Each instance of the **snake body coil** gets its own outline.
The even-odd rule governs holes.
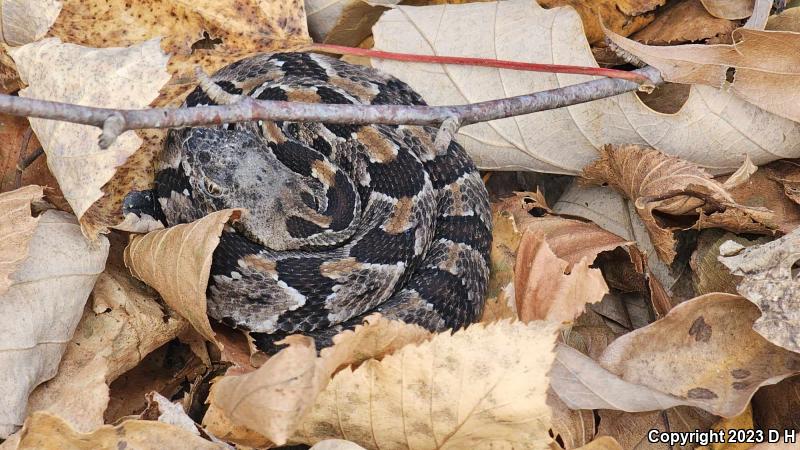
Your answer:
[[[353,125],[261,121],[212,127],[199,127],[171,130],[157,170],[156,195],[169,225],[193,221],[215,210],[237,206],[249,210],[243,219],[224,231],[213,258],[208,295],[208,314],[224,323],[250,331],[260,348],[271,349],[275,340],[297,332],[314,336],[322,346],[341,330],[359,323],[372,311],[434,330],[461,327],[477,319],[482,311],[487,282],[491,221],[486,190],[472,161],[455,141],[438,154],[434,148],[435,127],[380,125]],[[262,99],[337,104],[425,104],[418,94],[399,80],[370,68],[352,65],[327,57],[303,53],[279,53],[255,56],[226,66],[211,78],[225,93]],[[198,88],[186,99],[186,106],[216,104],[205,91]]]

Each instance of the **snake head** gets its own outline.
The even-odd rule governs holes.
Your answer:
[[[324,196],[301,175],[288,169],[271,152],[261,136],[247,129],[201,128],[184,129],[180,138],[172,137],[167,146],[179,146],[176,153],[180,154],[179,170],[192,188],[187,190],[190,197],[191,207],[197,209],[199,217],[221,209],[232,208],[246,208],[247,212],[233,227],[250,239],[273,250],[285,250],[298,246],[286,228],[286,218],[299,210],[308,209],[308,199]]]

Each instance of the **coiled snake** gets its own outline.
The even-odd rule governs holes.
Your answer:
[[[259,347],[272,350],[274,341],[296,332],[314,336],[322,347],[340,330],[356,325],[372,312],[439,330],[462,327],[477,319],[482,311],[488,276],[488,255],[491,238],[491,220],[486,190],[474,165],[461,146],[454,142],[438,153],[433,146],[436,128],[415,126],[258,122],[171,130],[158,164],[155,193],[168,225],[193,221],[215,210],[232,207],[245,208],[250,212],[223,234],[213,257],[208,294],[208,315],[231,326],[250,331]],[[229,65],[210,78],[224,93],[261,99],[336,104],[425,104],[418,94],[402,82],[380,71],[305,52],[256,55]],[[186,106],[216,104],[208,90],[198,88],[187,97]]]

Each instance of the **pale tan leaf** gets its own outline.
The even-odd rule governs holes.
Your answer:
[[[442,332],[423,344],[407,346],[380,361],[368,360],[354,371],[347,369],[340,371],[318,398],[312,410],[291,441],[309,444],[332,438],[350,440],[367,449],[412,447],[422,449],[486,448],[490,442],[502,448],[546,449],[551,440],[548,434],[550,413],[546,404],[547,374],[553,360],[554,326],[540,322],[527,325],[505,321],[487,325],[476,324],[453,334]]]
[[[88,432],[103,424],[103,418],[109,399],[108,384],[138,364],[146,355],[176,337],[183,330],[188,329],[188,322],[171,317],[165,318],[157,294],[132,278],[126,270],[111,265],[99,276],[92,292],[93,304],[87,304],[73,337],[67,346],[55,377],[39,386],[31,394],[28,403],[28,414],[37,411],[47,411],[58,415],[78,431]],[[112,253],[121,252],[122,248],[112,247]]]
[[[702,408],[716,415],[731,417],[741,413],[760,386],[774,383],[800,371],[800,356],[774,345],[753,331],[752,325],[759,315],[758,309],[743,297],[727,294],[708,294],[682,303],[672,309],[668,315],[655,323],[622,336],[609,346],[599,360],[602,366],[625,380],[684,400],[688,404]]]
[[[773,383],[800,371],[800,357],[763,339],[751,329],[759,311],[744,298],[735,295],[715,293],[701,296],[675,306],[663,319],[619,337],[607,347],[597,363],[574,349],[561,344],[551,375],[552,388],[571,409],[612,409],[630,412],[654,411],[682,405],[698,407],[716,415],[731,417],[741,413],[759,387]]]
[[[27,257],[29,243],[36,229],[38,218],[31,216],[31,202],[42,198],[43,194],[42,188],[38,186],[26,186],[17,190],[0,194],[0,241],[0,296],[2,296],[14,282],[13,275]]]
[[[209,398],[211,418],[207,415],[204,421],[210,432],[246,446],[258,441],[257,433],[280,445],[285,443],[314,402],[319,392],[323,390],[336,370],[374,358],[381,358],[411,344],[422,343],[431,337],[431,333],[419,326],[385,319],[376,314],[366,318],[364,323],[333,337],[333,345],[322,350],[318,358],[312,338],[296,335],[288,337],[285,341],[289,346],[274,355],[255,371],[244,375],[224,377],[215,383]]]
[[[19,450],[34,449],[122,449],[126,448],[137,449],[154,449],[191,448],[199,450],[214,450],[229,449],[227,445],[214,443],[186,431],[181,428],[156,421],[128,420],[116,426],[104,425],[91,433],[85,434],[77,432],[59,417],[43,412],[37,412],[30,416],[26,421],[18,448]]]
[[[179,314],[187,319],[202,336],[211,341],[215,341],[206,311],[206,290],[210,274],[212,256],[223,228],[229,219],[235,220],[242,214],[240,210],[228,209],[215,212],[197,221],[187,224],[180,224],[167,229],[154,231],[142,236],[135,236],[125,250],[125,263],[134,276],[156,289],[162,296],[165,302]]]
[[[12,285],[0,297],[0,316],[5,321],[0,328],[2,347],[0,354],[0,379],[10,380],[2,385],[4,390],[0,398],[0,436],[6,437],[22,424],[29,394],[34,387],[54,376],[60,360],[77,325],[89,294],[105,264],[109,246],[107,239],[103,237],[93,244],[84,238],[74,217],[66,213],[50,210],[41,215],[29,243],[27,256],[15,272]],[[33,189],[33,198],[40,193]],[[25,189],[30,194],[32,189]]]
[[[699,0],[680,0],[675,2],[671,2],[661,10],[654,21],[646,27],[631,36],[635,41],[653,45],[679,44],[702,41],[708,39],[718,39],[728,35],[737,27],[737,23],[733,21],[715,17],[708,13]]]
[[[572,323],[585,309],[587,304],[599,302],[609,290],[599,269],[589,267],[592,262],[586,256],[575,264],[571,265],[554,254],[546,241],[543,231],[529,232],[523,234],[517,254],[514,277],[517,310],[520,320],[527,322],[534,320],[545,320],[557,323]]]
[[[720,88],[726,85],[726,73],[731,68],[737,69],[730,90],[739,97],[771,113],[796,121],[800,121],[800,109],[793,90],[788,89],[800,80],[800,51],[800,33],[784,31],[770,31],[741,28],[733,32],[734,43],[730,45],[712,45],[648,46],[609,32],[607,37],[618,47],[642,61],[659,69],[666,81],[690,84],[703,84]]]
[[[330,439],[328,440],[321,441],[310,448],[310,450],[364,450],[364,448],[350,441],[343,440],[337,439]]]
[[[684,158],[717,173],[731,172],[737,169],[746,153],[757,165],[797,154],[800,141],[800,124],[762,110],[725,91],[705,86],[694,86],[683,108],[673,114],[656,113],[643,104],[634,93],[563,108],[463,127],[459,130],[458,139],[481,168],[490,169],[541,171],[574,175],[597,156],[597,149],[608,143],[649,145],[667,154]],[[415,7],[401,5],[383,15],[373,29],[376,49],[411,53],[492,58],[530,62],[592,66],[597,64],[584,38],[580,18],[574,10],[562,7],[545,10],[531,0],[511,0],[499,2]],[[375,59],[372,64],[406,81],[432,105],[465,104],[552,89],[587,81],[588,77],[578,75],[550,74],[434,64],[415,64]]]
[[[779,14],[770,16],[766,25],[766,29],[769,30],[785,31],[800,32],[800,7],[794,7],[785,10]]]
[[[360,0],[306,0],[305,5],[309,32],[316,42],[323,42],[333,44],[351,46],[357,46],[371,34],[371,28],[385,10],[382,6],[392,6],[398,4],[400,0],[381,0],[368,2]]]
[[[11,46],[21,46],[42,39],[58,16],[62,6],[60,0],[3,0],[0,18],[0,35],[2,42]]]
[[[29,86],[20,91],[20,96],[100,107],[131,109],[145,108],[158,94],[158,90],[170,79],[166,70],[167,58],[160,50],[158,40],[153,40],[128,48],[95,49],[61,42],[57,39],[47,39],[11,50],[22,79]],[[142,140],[132,131],[124,132],[109,149],[101,150],[98,141],[99,131],[96,127],[52,120],[30,119],[31,125],[47,155],[48,164],[72,209],[80,219],[93,203],[103,196],[102,187],[114,174],[116,169],[142,145]]]
[[[743,277],[737,288],[738,292],[756,305],[763,313],[755,322],[753,327],[756,332],[773,343],[793,351],[800,351],[800,339],[797,334],[800,330],[800,283],[792,269],[797,259],[800,243],[800,228],[777,240],[753,247],[745,248],[730,241],[720,248],[720,261],[735,275]]]
[[[723,184],[723,187],[727,190],[731,190],[746,183],[750,178],[758,169],[756,165],[755,166],[747,155],[744,161],[739,169],[728,177]]]
[[[749,17],[753,12],[755,0],[701,0],[703,5],[710,14],[716,17],[735,20]]]
[[[674,216],[700,216],[695,226],[699,228],[720,227],[737,232],[765,232],[777,227],[773,220],[774,213],[763,208],[752,208],[737,204],[725,187],[704,170],[685,160],[665,155],[653,149],[631,145],[616,147],[608,145],[601,150],[600,158],[585,168],[582,177],[588,183],[602,185],[606,184],[621,192],[634,203],[637,212],[641,218],[659,257],[667,263],[671,263],[676,255],[674,232],[678,227],[664,224],[657,219],[654,212]],[[711,208],[708,217],[703,216],[704,209]],[[727,214],[713,216],[720,213]]]

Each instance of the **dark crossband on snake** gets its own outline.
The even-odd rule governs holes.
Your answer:
[[[274,352],[276,341],[296,332],[315,337],[318,348],[329,345],[334,334],[361,323],[371,312],[423,326],[432,331],[461,328],[477,320],[482,312],[489,271],[488,258],[491,236],[491,220],[487,192],[475,166],[462,147],[454,141],[438,152],[434,145],[437,128],[424,126],[366,125],[259,121],[171,130],[157,166],[155,196],[167,226],[194,221],[214,211],[234,207],[248,210],[241,220],[224,230],[214,255],[207,294],[209,315],[222,323],[249,332],[259,348]],[[310,53],[278,53],[253,56],[224,67],[210,78],[222,94],[250,96],[257,99],[334,104],[425,105],[423,99],[406,84],[377,70]],[[196,89],[186,99],[185,106],[219,104],[208,89]]]

